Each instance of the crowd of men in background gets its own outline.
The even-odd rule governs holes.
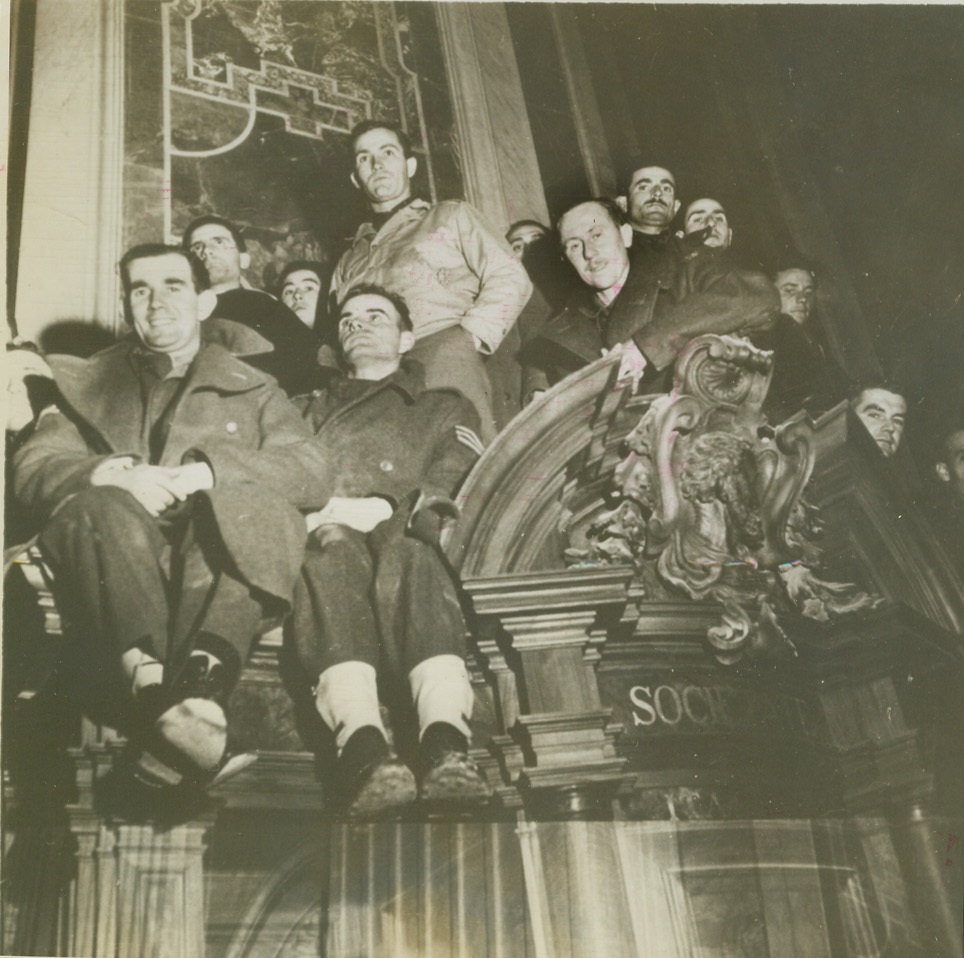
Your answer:
[[[444,524],[457,520],[456,493],[478,456],[515,414],[572,372],[618,349],[619,376],[652,393],[671,389],[674,361],[690,339],[704,333],[739,335],[774,353],[773,379],[765,410],[774,425],[804,407],[815,416],[845,398],[886,460],[898,456],[908,408],[900,389],[886,383],[848,384],[814,317],[818,276],[800,257],[768,275],[740,267],[733,257],[734,232],[722,203],[708,196],[681,205],[673,171],[645,160],[631,165],[618,197],[589,197],[562,210],[554,229],[530,219],[516,223],[501,237],[468,202],[428,203],[412,190],[417,161],[405,132],[388,123],[367,120],[352,131],[353,182],[371,210],[332,272],[318,262],[289,262],[271,296],[246,281],[249,258],[241,228],[211,213],[188,224],[179,247],[153,243],[129,250],[120,266],[131,337],[88,360],[60,357],[25,371],[53,377],[58,391],[46,408],[14,418],[13,493],[38,523],[40,548],[54,572],[58,604],[82,635],[72,650],[84,709],[105,711],[131,742],[123,789],[161,796],[223,780],[252,760],[232,751],[224,705],[265,619],[285,618],[317,714],[331,732],[337,749],[337,800],[345,815],[362,818],[411,803],[473,803],[487,798],[490,786],[469,754],[473,694],[464,659],[464,626],[456,584],[438,549]],[[964,423],[953,422],[943,435],[934,471],[953,525],[964,530]],[[400,679],[418,716],[416,746],[407,762],[391,751],[380,707],[379,688]]]

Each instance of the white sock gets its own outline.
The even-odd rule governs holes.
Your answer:
[[[417,665],[409,672],[409,681],[418,716],[420,737],[429,726],[436,722],[445,722],[457,728],[467,739],[471,739],[471,731],[468,723],[471,716],[474,703],[474,695],[464,660],[458,655],[446,654],[430,657]]]
[[[214,771],[224,754],[227,735],[227,726],[224,712],[218,704],[208,699],[186,699],[163,713],[157,721],[156,728],[164,738],[203,771]]]
[[[121,661],[125,674],[131,683],[131,692],[135,693],[146,686],[159,684],[163,681],[164,667],[158,660],[144,652],[140,648],[133,647],[122,654]]]
[[[379,708],[375,667],[357,660],[336,664],[322,672],[315,690],[315,701],[317,710],[326,724],[336,735],[336,742],[339,755],[352,734],[359,729],[368,725],[374,726],[385,734]]]

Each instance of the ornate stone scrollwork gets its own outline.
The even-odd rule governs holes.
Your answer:
[[[654,562],[659,578],[695,599],[714,599],[723,605],[722,621],[708,630],[708,639],[719,661],[731,665],[745,656],[782,656],[796,651],[780,625],[779,615],[794,611],[820,622],[877,605],[882,601],[851,584],[822,581],[814,571],[820,555],[816,541],[822,531],[818,510],[801,496],[815,464],[811,426],[798,419],[772,430],[761,411],[772,373],[772,356],[735,337],[706,335],[693,340],[679,356],[672,393],[655,399],[625,440],[626,454],[613,473],[613,508],[601,513],[587,531],[585,548],[566,550],[569,564],[615,565]]]

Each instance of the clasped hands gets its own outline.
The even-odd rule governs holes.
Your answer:
[[[91,474],[91,486],[111,486],[123,489],[130,493],[150,515],[157,517],[176,502],[182,502],[195,492],[214,488],[214,476],[208,464],[203,462],[193,462],[173,467],[165,467],[136,462],[132,456],[110,458],[98,465]]]

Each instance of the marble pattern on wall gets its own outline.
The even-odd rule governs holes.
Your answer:
[[[409,132],[420,160],[415,189],[430,199],[460,196],[462,191],[439,44],[431,8],[412,10],[408,3],[374,3],[369,0],[183,0],[160,3],[129,0],[127,7],[127,118],[125,136],[125,244],[154,240],[161,234],[176,242],[190,219],[214,211],[243,225],[253,263],[246,278],[256,286],[270,287],[286,261],[305,258],[333,263],[367,210],[350,183],[349,129],[363,117],[383,117],[402,124]]]

